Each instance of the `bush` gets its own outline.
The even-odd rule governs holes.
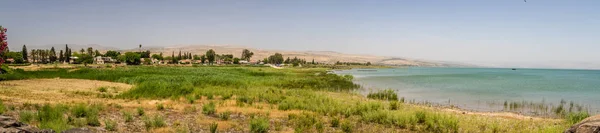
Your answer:
[[[217,131],[218,124],[215,122],[214,122],[210,124],[210,132],[212,133],[216,133]]]
[[[573,124],[577,123],[586,118],[590,116],[589,113],[585,112],[577,112],[575,113],[569,113],[566,117],[567,121],[569,124]]]
[[[67,109],[66,107],[59,105],[53,106],[47,105],[43,105],[39,111],[38,109],[37,121],[39,122],[39,126],[38,127],[42,129],[52,129],[55,131],[60,132],[68,129],[69,127],[67,123],[67,122],[63,116],[63,111],[64,113]]]
[[[400,107],[400,103],[397,101],[391,101],[390,104],[390,110],[398,110]]]
[[[109,131],[116,131],[116,129],[117,123],[115,121],[107,120],[105,122],[105,129]]]
[[[219,118],[222,120],[228,120],[230,118],[231,112],[230,111],[226,111],[224,112],[223,112],[219,114]]]
[[[127,112],[123,112],[123,115],[125,122],[132,122],[133,120],[133,115],[131,113]]]
[[[0,101],[0,114],[3,114],[6,110],[6,108],[2,101]]]
[[[34,119],[35,115],[33,112],[29,111],[23,111],[19,112],[19,119],[20,121],[25,123],[29,123]]]
[[[316,116],[308,113],[302,113],[302,114],[295,116],[291,116],[292,119],[291,120],[294,124],[295,127],[294,128],[295,132],[299,133],[304,132],[309,132],[310,130],[313,126],[315,127],[318,132],[319,130],[316,125],[317,124],[321,124],[321,129],[322,127],[322,123],[318,120]],[[290,117],[289,115],[288,117]]]
[[[381,91],[376,92],[372,93],[369,93],[367,96],[368,98],[373,99],[384,100],[397,101],[398,99],[398,97],[396,93],[392,90],[383,90]]]
[[[203,105],[202,112],[203,114],[208,115],[214,115],[216,111],[216,108],[214,102],[210,102],[210,103]]]
[[[258,117],[260,118],[253,118],[250,122],[250,132],[253,133],[267,133],[269,129],[269,122],[268,118],[262,117]]]
[[[160,103],[158,104],[157,105],[157,110],[159,110],[160,111],[165,109],[164,105]]]
[[[347,133],[351,133],[353,128],[353,126],[349,121],[345,121],[341,123],[341,127],[343,132]]]
[[[102,92],[107,92],[107,87],[101,87],[97,89],[99,90],[97,91],[104,93]]]
[[[427,117],[427,113],[423,111],[417,111],[415,114],[415,116],[418,124],[419,123],[424,123]]]
[[[139,107],[136,109],[137,111],[138,116],[143,116],[145,113],[144,109],[141,107]]]
[[[331,127],[339,127],[340,121],[341,120],[337,117],[334,117],[331,121]]]
[[[147,130],[153,129],[154,128],[158,128],[166,126],[166,124],[163,117],[162,117],[158,115],[155,116],[151,118],[152,117],[144,117],[143,120],[144,125]]]

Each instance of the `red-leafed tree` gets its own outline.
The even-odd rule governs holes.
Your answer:
[[[7,29],[1,26],[0,27],[0,55],[4,54],[4,52],[5,52],[8,45],[9,44],[5,41],[7,40],[6,35]],[[0,60],[0,64],[1,66],[3,62],[4,64],[4,60],[1,57]]]

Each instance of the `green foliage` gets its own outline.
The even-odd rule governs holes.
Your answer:
[[[216,108],[214,102],[210,102],[210,103],[203,105],[202,109],[202,113],[206,115],[214,115],[216,111]]]
[[[132,113],[128,112],[125,112],[124,110],[123,115],[125,122],[132,122],[133,121],[133,117]]]
[[[120,52],[110,50],[108,51],[104,54],[104,56],[111,57],[113,59],[117,59],[120,54]]]
[[[143,116],[145,113],[144,109],[141,107],[139,107],[136,109],[138,116]]]
[[[311,128],[315,127],[315,131],[319,132],[322,131],[323,127],[323,125],[321,121],[319,121],[318,117],[315,115],[307,113],[303,113],[301,114],[296,116],[292,116],[293,119],[291,119],[292,123],[294,123],[294,129],[296,133],[311,132]]]
[[[160,110],[165,110],[165,108],[163,104],[162,103],[158,103],[160,104],[157,104],[157,110],[162,111]]]
[[[390,108],[389,106],[390,110],[398,110],[400,108],[401,104],[397,101],[391,101],[389,102],[390,106]]]
[[[131,52],[126,52],[125,55],[125,61],[127,65],[139,65],[141,62],[141,55],[139,53]]]
[[[354,126],[351,122],[347,121],[345,121],[341,123],[341,128],[343,132],[347,133],[351,133],[353,130]]]
[[[217,131],[218,124],[215,122],[214,122],[210,124],[210,132],[212,133],[216,133]]]
[[[35,117],[35,116],[34,112],[28,111],[23,111],[19,112],[19,121],[26,123],[29,123],[33,121]]]
[[[99,87],[97,90],[102,93],[105,92],[107,92],[107,87]]]
[[[39,109],[37,114],[38,114],[36,119],[39,123],[39,128],[44,129],[52,129],[55,131],[60,132],[68,129],[69,127],[66,120],[63,115],[63,113],[68,109],[64,106],[60,105],[53,106],[49,105],[43,105],[40,110]]]
[[[566,119],[569,124],[573,124],[577,123],[590,116],[588,112],[573,112],[575,113],[570,113],[566,115]]]
[[[105,129],[108,131],[116,131],[117,129],[117,123],[114,121],[109,120],[105,120]]]
[[[222,120],[229,120],[231,113],[230,111],[227,111],[223,112],[219,114],[219,118]]]
[[[215,58],[216,54],[214,50],[211,49],[207,51],[205,55],[209,63],[212,64],[215,60]]]
[[[2,101],[0,101],[0,114],[4,114],[6,112],[6,108]]]
[[[251,118],[250,125],[250,132],[253,133],[267,133],[269,129],[269,122],[268,118],[264,117],[256,117],[252,119]]]
[[[158,128],[166,126],[166,124],[164,118],[158,115],[153,116],[155,117],[147,117],[147,116],[143,118],[143,122],[146,129],[149,130],[154,128]]]
[[[378,92],[370,93],[367,96],[367,97],[373,99],[385,100],[396,101],[398,100],[398,97],[396,93],[392,90],[383,90]]]
[[[335,118],[332,118],[330,123],[331,125],[331,127],[339,127],[340,123],[340,119],[337,117],[333,117]]]

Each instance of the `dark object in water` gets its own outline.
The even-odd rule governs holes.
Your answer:
[[[512,68],[512,70],[516,70],[516,68]]]

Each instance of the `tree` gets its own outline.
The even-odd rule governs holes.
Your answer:
[[[366,65],[369,66],[371,65],[371,62],[367,62]]]
[[[205,54],[209,62],[209,64],[210,64],[212,65],[215,60],[215,56],[216,54],[214,50],[212,49],[209,50],[205,53],[207,54]]]
[[[70,61],[71,55],[72,54],[71,49],[67,46],[69,45],[65,44],[65,55],[64,59],[65,57],[64,61],[67,63],[71,62]]]
[[[170,63],[176,64],[178,61],[174,54],[174,50],[172,53],[171,60],[172,62]]]
[[[311,64],[315,64],[315,62],[313,58]]]
[[[63,62],[65,60],[64,57],[63,53],[64,55],[63,50],[60,50],[58,61],[59,59],[59,62]]]
[[[237,58],[233,58],[233,64],[239,64],[240,59],[236,57]]]
[[[113,58],[113,59],[117,59],[120,54],[119,52],[110,50],[108,51],[103,55],[105,56]]]
[[[179,60],[183,59],[182,58],[182,55],[180,50],[177,58]]]
[[[85,49],[82,48],[80,51],[80,54],[84,54],[85,53]]]
[[[193,55],[193,58],[191,59],[196,60],[200,60],[200,56],[198,55]]]
[[[153,59],[162,60],[163,60],[163,57],[162,56],[157,54],[153,54],[152,57]]]
[[[252,57],[254,53],[248,50],[249,49],[244,49],[242,53],[242,57],[241,58],[242,60],[246,60],[246,61],[250,62],[250,58]]]
[[[284,59],[283,60],[283,55],[279,53],[275,53],[274,55],[269,56],[268,60],[270,64],[271,63],[274,64],[279,64],[283,63]]]
[[[94,55],[97,56],[104,56],[97,50],[95,50]]]
[[[93,57],[94,55],[93,56],[94,52],[92,47],[88,47],[87,50],[87,54]]]
[[[93,63],[93,59],[92,55],[86,54],[88,53],[82,52],[84,53],[74,53],[73,57],[74,56],[78,58],[73,62],[76,64],[84,64],[86,67],[88,63],[89,64]]]
[[[201,55],[203,56],[200,56],[201,63],[203,63],[204,64],[207,59],[205,55]]]
[[[57,59],[56,52],[54,48],[55,47],[52,47],[49,53],[49,58],[50,62],[55,62]]]
[[[21,53],[22,51],[23,61],[24,59],[26,63],[28,60],[28,53],[27,49],[25,45],[24,44],[22,49]]]
[[[290,58],[288,57],[284,62],[284,64],[290,64]]]
[[[131,52],[126,52],[125,55],[125,61],[127,64],[128,65],[139,65],[141,62],[141,55],[137,53]]]
[[[0,55],[4,55],[3,54],[8,47],[7,39],[6,35],[7,29],[1,26],[0,27]],[[0,67],[4,61],[4,60],[0,58]],[[2,70],[0,70],[0,73],[2,73]]]

